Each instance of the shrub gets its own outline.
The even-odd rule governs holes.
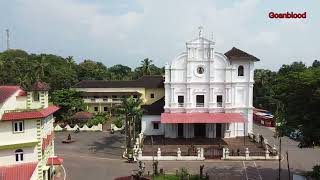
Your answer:
[[[179,173],[180,178],[183,179],[187,178],[189,175],[188,169],[187,169],[183,167],[184,168],[180,168]]]

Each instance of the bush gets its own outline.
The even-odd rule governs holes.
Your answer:
[[[313,170],[307,174],[309,176],[316,179],[320,179],[320,165],[315,165],[313,168]]]
[[[87,126],[90,127],[95,126],[99,124],[104,124],[106,122],[107,116],[105,113],[101,113],[94,115],[89,121],[88,119]]]
[[[123,118],[119,117],[117,117],[117,118],[113,120],[113,124],[118,128],[121,128],[123,125]]]
[[[182,179],[186,179],[189,175],[188,169],[187,169],[183,167],[184,168],[180,168],[179,173],[180,178]]]

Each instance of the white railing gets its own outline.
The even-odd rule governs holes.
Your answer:
[[[245,153],[241,153],[237,154],[238,153],[232,154],[231,155],[229,148],[223,148],[223,157],[220,159],[227,160],[278,160],[279,158],[279,154],[271,156],[269,150],[267,146],[266,149],[265,148],[264,152],[254,153],[250,153],[250,152],[248,148],[245,148]],[[254,155],[249,155],[252,154]]]
[[[134,155],[136,159],[137,160],[141,161],[142,160],[147,160],[168,161],[201,161],[205,160],[204,155],[204,149],[202,148],[197,148],[197,152],[196,156],[183,156],[182,157],[180,148],[178,148],[176,155],[168,156],[164,156],[161,154],[161,150],[159,147],[158,149],[154,156],[143,156],[142,150],[140,147],[137,152]]]
[[[184,107],[184,103],[178,103],[178,107]]]

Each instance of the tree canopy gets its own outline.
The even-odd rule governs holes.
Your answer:
[[[302,134],[301,142],[308,146],[315,144],[320,144],[320,113],[319,109],[320,105],[320,66],[317,65],[318,61],[314,60],[312,66],[308,67],[303,62],[294,62],[289,65],[283,65],[278,72],[272,72],[268,70],[256,70],[255,73],[254,100],[254,106],[256,107],[268,109],[275,113],[278,108],[278,110],[275,117],[282,127],[279,128],[287,131],[284,133],[289,133],[295,130],[299,130]]]
[[[71,55],[65,58],[50,54],[29,54],[22,50],[16,49],[11,49],[0,53],[0,85],[20,85],[24,88],[30,87],[35,81],[40,80],[49,84],[50,84],[51,90],[53,91],[65,88],[69,88],[79,81],[84,80],[126,80],[137,79],[144,75],[159,75],[164,74],[164,68],[160,68],[154,65],[150,59],[146,58],[142,60],[140,66],[134,69],[124,65],[119,64],[109,67],[100,62],[92,60],[85,60],[77,64]]]

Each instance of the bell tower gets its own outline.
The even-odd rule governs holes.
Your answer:
[[[27,109],[34,109],[47,108],[48,106],[48,97],[49,85],[43,82],[37,81],[32,85],[30,89],[27,93]]]

